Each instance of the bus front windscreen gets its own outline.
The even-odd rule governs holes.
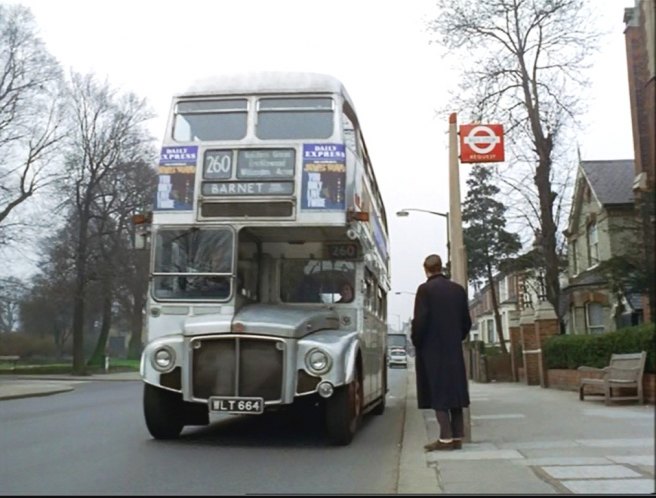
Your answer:
[[[340,303],[351,303],[354,299],[353,291],[355,284],[355,265],[353,261],[335,260],[296,259],[283,261],[281,269],[281,283],[280,292],[282,301],[292,303],[321,303],[325,304]]]
[[[165,229],[157,232],[155,244],[155,264],[153,276],[153,294],[156,299],[172,300],[226,300],[230,297],[231,289],[234,242],[233,233],[227,229],[208,229],[189,228],[185,229]]]

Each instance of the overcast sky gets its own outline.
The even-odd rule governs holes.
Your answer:
[[[443,217],[416,212],[403,219],[394,214],[403,207],[448,212],[448,173],[447,122],[435,117],[435,111],[445,105],[448,89],[454,89],[458,82],[439,59],[438,47],[430,44],[425,22],[436,14],[433,0],[388,1],[342,0],[157,0],[25,0],[4,3],[20,3],[31,9],[47,48],[66,69],[94,73],[109,80],[111,85],[147,98],[158,117],[151,122],[152,134],[161,141],[171,96],[196,79],[226,72],[258,70],[307,71],[331,74],[342,81],[353,99],[386,205],[391,240],[392,288],[389,298],[390,323],[395,326],[412,315],[413,294],[395,295],[396,291],[413,293],[425,278],[421,266],[425,255],[435,252],[446,256],[446,225]],[[594,81],[589,98],[590,113],[582,120],[588,128],[580,133],[579,144],[583,160],[633,158],[632,140],[623,28],[623,8],[633,6],[633,0],[590,0],[602,15],[600,28],[607,33],[591,74]],[[470,167],[462,166],[460,183],[464,184]]]

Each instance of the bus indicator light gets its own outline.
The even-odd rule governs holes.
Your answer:
[[[349,210],[347,213],[347,221],[359,221],[368,222],[369,220],[369,212],[361,211],[353,211]]]

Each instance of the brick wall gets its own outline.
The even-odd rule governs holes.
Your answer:
[[[551,336],[559,334],[559,324],[558,319],[540,319],[535,321],[535,333],[541,349],[542,344]],[[539,358],[539,379],[541,387],[548,387],[548,379],[546,373],[546,367],[543,354],[540,351]]]
[[[521,353],[521,334],[520,327],[516,326],[511,326],[509,329],[510,340],[511,368],[512,379],[515,381],[520,381],[519,368],[523,368],[523,361]]]
[[[526,383],[525,372],[524,368],[520,366],[517,371],[518,375],[518,381],[521,382]]]
[[[547,379],[549,387],[557,389],[574,391],[578,392],[580,379],[583,375],[587,378],[601,378],[601,372],[581,372],[577,370],[557,369],[547,369]],[[646,402],[652,404],[656,403],[656,374],[648,373],[643,374],[643,391]]]
[[[510,382],[514,381],[511,365],[511,357],[510,353],[501,353],[493,356],[486,356],[485,361],[485,365],[487,373],[487,381]]]
[[[654,191],[656,187],[656,74],[654,74],[654,44],[653,40],[655,11],[654,1],[643,0],[633,8],[624,10],[630,14],[623,19],[626,24],[625,34],[629,91],[634,147],[635,174],[646,174],[646,185],[642,188],[634,191],[635,197],[636,214],[642,226],[643,238],[641,242],[645,252],[645,266],[652,272],[656,263],[654,255],[656,251],[654,247],[656,228],[654,220]],[[649,296],[643,295],[644,322],[654,321],[649,304]],[[651,299],[656,298],[652,286]]]
[[[528,385],[540,385],[540,355],[538,351],[540,346],[535,330],[535,323],[529,323],[520,325],[521,342],[523,353],[523,363],[525,378]]]

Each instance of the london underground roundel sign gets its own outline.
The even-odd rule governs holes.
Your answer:
[[[503,125],[499,124],[470,124],[466,125],[461,125],[459,129],[460,145],[460,161],[464,163],[504,162],[504,156]]]

